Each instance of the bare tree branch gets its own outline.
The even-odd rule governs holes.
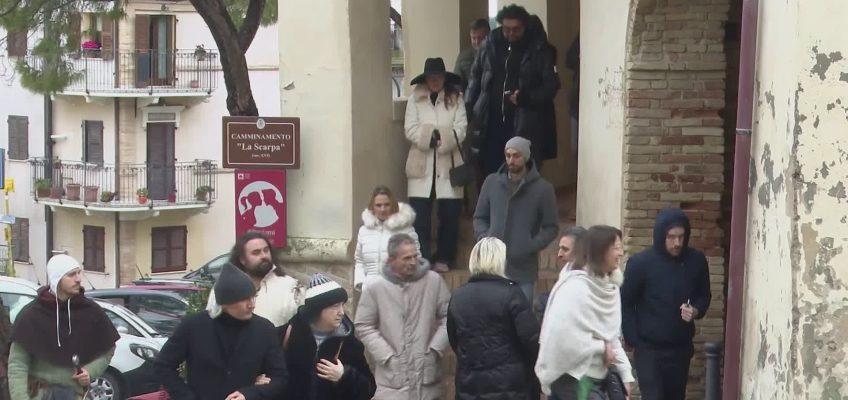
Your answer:
[[[250,0],[248,8],[244,19],[239,30],[238,35],[240,47],[246,51],[250,46],[260,26],[264,8],[267,0]]]

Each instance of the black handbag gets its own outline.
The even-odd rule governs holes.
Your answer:
[[[626,400],[627,396],[627,391],[620,375],[612,368],[610,368],[602,384],[603,389],[609,400]]]
[[[455,166],[453,154],[450,155],[451,164],[451,168],[449,172],[449,178],[452,187],[463,187],[473,183],[473,172],[470,166],[466,161],[462,144],[459,140],[455,130],[453,132],[459,151],[460,156],[463,164],[459,166]]]

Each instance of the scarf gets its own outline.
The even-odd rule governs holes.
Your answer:
[[[103,310],[92,300],[86,297],[83,292],[61,303],[46,286],[39,289],[37,299],[22,309],[13,326],[11,341],[19,344],[34,357],[46,361],[54,366],[73,367],[72,356],[77,354],[83,366],[95,360],[110,350],[120,338],[120,336]]]
[[[561,278],[552,290],[543,322],[540,338],[540,349],[535,371],[546,394],[550,394],[550,385],[565,373],[579,380],[586,375],[596,358],[602,358],[605,350],[605,342],[619,341],[621,312],[619,289],[610,279],[591,276],[584,271],[572,270]]]

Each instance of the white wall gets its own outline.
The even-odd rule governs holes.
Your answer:
[[[840,399],[848,393],[848,342],[845,335],[848,324],[847,253],[848,237],[845,184],[848,173],[848,146],[846,112],[848,101],[848,59],[848,46],[840,29],[836,29],[848,16],[848,4],[838,0],[811,2],[792,0],[785,4],[761,2],[756,77],[756,101],[749,208],[746,288],[744,310],[742,372],[742,397],[749,399]]]
[[[581,2],[581,64],[580,97],[578,189],[577,208],[577,223],[586,226],[597,224],[608,224],[614,226],[622,226],[623,179],[624,81],[626,42],[630,3],[618,0],[596,0]]]
[[[4,39],[0,41],[0,146],[7,151],[6,178],[13,178],[15,182],[15,192],[9,194],[11,215],[29,219],[29,253],[32,263],[16,263],[17,276],[44,283],[46,275],[44,267],[46,263],[44,208],[34,204],[30,193],[31,187],[29,166],[26,161],[8,160],[8,115],[27,116],[29,121],[29,140],[28,145],[29,157],[41,157],[44,153],[44,96],[33,94],[20,86],[14,67],[16,58],[8,58]],[[0,28],[0,37],[5,38],[6,33]],[[30,48],[34,43],[34,36],[29,39]]]

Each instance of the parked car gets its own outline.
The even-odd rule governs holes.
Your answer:
[[[229,253],[217,256],[200,267],[187,273],[181,278],[154,278],[146,277],[135,280],[131,283],[138,286],[147,285],[190,285],[214,283],[220,274],[222,268],[229,261]]]
[[[190,301],[190,297],[203,291],[203,289],[200,285],[190,284],[153,284],[145,285],[127,284],[120,287],[123,289],[150,290],[159,291],[178,295],[187,301]]]
[[[134,396],[158,391],[161,386],[155,378],[152,362],[167,339],[152,327],[123,307],[105,302],[96,300],[121,335],[116,345],[116,351],[104,375],[93,382],[87,400],[122,400],[129,396]],[[20,310],[36,298],[38,285],[24,279],[0,276],[0,295],[9,311],[13,324]]]
[[[160,333],[169,337],[174,331],[188,310],[188,300],[179,295],[162,291],[131,288],[120,288],[118,289],[103,289],[86,292],[87,296],[99,299],[125,307],[147,323]]]

